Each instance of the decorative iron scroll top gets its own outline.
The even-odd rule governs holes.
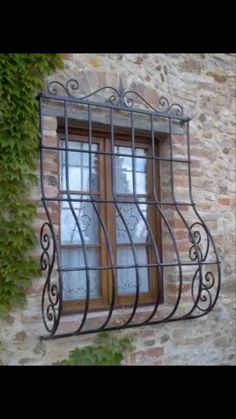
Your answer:
[[[170,104],[167,98],[162,96],[159,100],[160,107],[161,108],[157,109],[153,106],[138,93],[131,90],[125,91],[121,83],[118,89],[110,86],[105,86],[87,95],[83,96],[77,96],[76,93],[79,93],[79,82],[74,79],[70,79],[64,84],[58,81],[51,81],[48,85],[48,93],[51,95],[59,95],[60,90],[64,93],[69,97],[74,97],[81,101],[85,101],[95,95],[101,92],[109,91],[110,96],[104,100],[109,104],[114,106],[118,106],[124,108],[133,108],[138,99],[144,106],[144,104],[151,110],[157,113],[166,114],[173,116],[182,117],[183,115],[183,107],[176,103]]]

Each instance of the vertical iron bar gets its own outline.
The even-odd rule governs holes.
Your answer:
[[[114,109],[110,108],[110,115],[111,137],[111,146],[112,150],[111,157],[111,174],[112,190],[112,194],[114,202],[115,207],[123,223],[130,241],[130,243],[132,250],[134,260],[136,275],[136,286],[135,303],[133,307],[133,309],[130,316],[126,322],[121,326],[118,328],[123,328],[125,327],[130,323],[134,316],[136,310],[139,294],[139,284],[140,280],[139,273],[137,266],[138,265],[137,260],[136,253],[133,240],[126,222],[125,219],[122,214],[116,201],[115,182],[115,152],[114,135],[113,114],[113,110]]]
[[[78,334],[81,330],[86,320],[89,306],[90,288],[90,272],[88,269],[88,263],[86,247],[82,231],[76,214],[73,206],[71,202],[71,197],[69,185],[69,172],[68,149],[68,123],[67,106],[67,102],[64,102],[64,108],[65,130],[65,158],[66,190],[67,199],[69,204],[70,209],[74,219],[80,235],[81,240],[82,248],[86,270],[86,295],[84,311],[82,319],[79,328],[72,334]]]
[[[134,133],[133,114],[131,110],[131,131],[132,139],[131,137],[132,147],[132,184],[134,197],[135,199],[136,193],[136,181],[135,176],[136,178],[135,164],[133,155],[135,154],[135,142]],[[134,316],[138,305],[138,304],[140,292],[140,273],[139,269],[136,265],[136,263],[135,262],[136,269],[137,267],[138,277],[138,281],[136,281],[136,292],[134,304],[134,310],[133,314]]]
[[[200,280],[199,283],[198,296],[193,306],[189,312],[183,316],[177,317],[180,319],[184,319],[184,318],[189,316],[195,309],[198,303],[200,297],[201,287],[200,285],[202,281],[202,273],[201,256],[198,247],[195,242],[195,239],[192,233],[192,232],[183,216],[178,207],[175,195],[174,186],[174,177],[173,166],[173,162],[172,160],[170,161],[171,177],[171,194],[174,205],[176,210],[178,214],[182,220],[185,226],[188,231],[188,233],[192,240],[192,244],[194,245],[198,262],[198,267],[197,271],[199,271]],[[170,117],[169,119],[169,135],[170,155],[170,159],[174,159],[173,158],[173,150],[172,129],[172,121]],[[188,168],[190,166],[189,162],[188,164]]]
[[[133,184],[134,202],[137,209],[150,235],[155,255],[157,261],[158,277],[159,282],[159,278],[161,278],[160,261],[159,251],[157,246],[156,241],[151,228],[149,224],[148,220],[146,220],[141,210],[140,209],[136,191],[136,161],[134,157],[135,153],[135,130],[133,118],[133,113],[131,110],[131,124],[132,146],[132,160]],[[149,320],[155,314],[153,314],[156,309],[156,305],[155,304],[153,313],[144,321],[139,324],[141,325],[147,323]],[[161,294],[159,291],[159,285],[157,288],[157,300],[159,304]],[[151,279],[150,268],[147,268],[149,272],[148,273],[149,279]],[[148,213],[148,204],[146,201],[147,209],[147,215]]]
[[[182,267],[179,253],[175,237],[173,233],[170,225],[163,213],[159,201],[161,202],[160,197],[157,197],[156,186],[153,191],[154,193],[154,201],[156,201],[156,208],[159,212],[166,225],[173,243],[174,248],[176,255],[178,263],[179,277],[179,290],[178,297],[175,304],[173,309],[169,315],[163,319],[159,321],[155,322],[156,323],[158,323],[169,320],[174,314],[176,311],[178,307],[181,295],[180,290],[182,290],[183,275],[182,274]],[[151,119],[152,141],[152,158],[153,156],[152,162],[153,178],[155,178],[156,174],[155,161],[154,156],[155,158],[155,141],[154,134],[153,119],[153,115],[151,115]],[[158,298],[151,317],[149,318],[149,324],[153,323],[154,322],[150,322],[150,320],[155,314],[157,310],[159,302]]]
[[[111,266],[115,265],[112,248],[109,237],[107,229],[99,212],[94,201],[94,199],[92,187],[92,172],[91,174],[92,166],[92,127],[91,122],[92,124],[91,115],[91,105],[88,105],[88,109],[89,131],[89,185],[90,197],[92,205],[101,225],[105,235],[108,252],[109,257]],[[105,328],[109,321],[112,315],[114,307],[115,301],[115,275],[113,267],[111,270],[112,274],[112,296],[110,304],[110,308],[108,314],[108,315],[104,323],[97,329],[100,330],[105,329]],[[100,279],[102,274],[101,272],[100,277]]]

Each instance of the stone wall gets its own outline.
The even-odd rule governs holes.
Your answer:
[[[216,306],[209,315],[198,319],[144,327],[112,333],[124,336],[130,336],[136,349],[126,358],[125,363],[135,365],[199,365],[234,365],[236,356],[236,313],[235,300],[236,296],[235,265],[235,129],[235,88],[236,54],[64,54],[65,68],[52,76],[45,82],[55,79],[63,81],[72,78],[78,79],[83,93],[88,93],[106,85],[110,85],[117,88],[121,80],[125,89],[135,90],[154,106],[158,105],[159,98],[163,95],[169,99],[171,103],[180,103],[184,108],[186,114],[193,118],[190,125],[192,164],[193,196],[201,215],[212,233],[221,259],[222,281],[221,292]],[[34,365],[49,364],[67,356],[69,350],[77,346],[83,346],[94,341],[95,335],[40,342],[39,337],[43,332],[40,309],[40,302],[43,280],[35,279],[32,288],[27,297],[27,303],[24,309],[14,309],[1,321],[0,334],[0,358],[2,363],[13,365]],[[38,211],[35,227],[37,234],[46,217],[40,202],[41,191],[39,187],[32,190],[32,199],[37,203]],[[45,133],[49,141],[55,141],[57,123],[55,118],[45,117]],[[176,188],[180,197],[186,193],[185,172],[180,168],[176,168]],[[47,162],[48,176],[56,176],[53,158]],[[184,240],[178,220],[172,220],[176,228],[179,228],[179,240]],[[183,152],[176,140],[175,153]],[[40,246],[35,249],[35,254],[40,255]],[[57,211],[52,206],[52,212],[57,218]]]

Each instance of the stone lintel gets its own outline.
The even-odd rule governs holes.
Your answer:
[[[88,128],[88,113],[85,105],[81,106],[77,104],[74,106],[68,105],[67,113],[69,122],[69,127],[74,128]],[[92,127],[94,130],[109,131],[110,123],[110,113],[108,108],[101,108],[92,106],[91,111]],[[130,133],[131,124],[129,111],[118,110],[113,112],[113,122],[116,129],[118,128],[120,133]],[[136,113],[134,117],[135,131],[136,135],[150,136],[151,125],[150,120],[150,116],[147,114]],[[64,126],[64,109],[62,105],[44,103],[43,110],[43,115],[57,117],[58,121],[58,126]],[[169,133],[169,118],[154,116],[153,121],[154,130],[156,135],[167,134]],[[184,135],[185,131],[182,120],[172,119],[172,134],[177,135]]]

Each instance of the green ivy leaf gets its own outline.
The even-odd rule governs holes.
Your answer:
[[[76,348],[69,352],[68,358],[61,361],[55,363],[54,365],[121,365],[121,361],[124,360],[122,350],[131,350],[132,346],[131,341],[127,338],[119,339],[115,338],[111,339],[110,335],[104,332],[98,335],[102,338],[100,340],[104,339],[107,342],[102,344],[93,346],[89,345],[82,348]],[[96,342],[99,341],[97,337]]]
[[[36,242],[35,234],[32,226],[36,211],[32,204],[27,203],[30,188],[37,183],[37,178],[33,172],[37,166],[38,150],[38,106],[35,94],[42,89],[45,76],[59,68],[63,68],[63,62],[59,54],[8,54],[0,54],[0,143],[0,315],[6,313],[13,304],[23,304],[25,300],[24,294],[30,285],[32,277],[39,275],[39,263],[28,255]]]
[[[109,333],[105,332],[102,332],[98,334],[96,338],[96,343],[101,344],[105,344],[109,342],[110,342],[111,337],[110,337]]]

